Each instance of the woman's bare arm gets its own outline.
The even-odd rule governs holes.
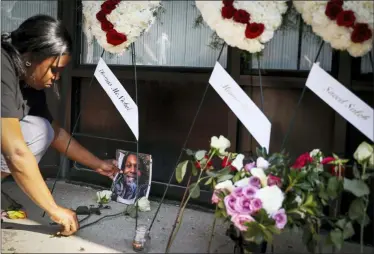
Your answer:
[[[58,207],[53,198],[40,172],[38,164],[34,156],[25,143],[21,130],[19,120],[15,118],[1,118],[1,150],[14,179],[22,190],[40,207],[49,214]]]

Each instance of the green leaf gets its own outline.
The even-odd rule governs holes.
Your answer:
[[[178,164],[176,171],[176,180],[179,182],[177,183],[181,183],[186,173],[187,166],[189,161],[187,160],[185,161],[184,161]]]
[[[267,226],[268,230],[274,234],[281,234],[281,230],[279,229],[274,225],[269,225],[271,226]]]
[[[195,155],[196,160],[200,161],[201,160],[205,157],[206,153],[206,151],[204,150],[200,150],[196,152]]]
[[[186,154],[190,156],[193,156],[194,154],[194,152],[192,150],[188,149],[186,149]]]
[[[208,184],[212,183],[213,178],[209,178],[205,183],[205,185],[210,185]]]
[[[362,180],[366,180],[369,179],[369,178],[374,176],[374,173],[366,173],[362,176]]]
[[[233,182],[234,183],[240,180],[241,178],[241,176],[240,172],[237,172],[233,178],[232,180]]]
[[[364,215],[364,219],[361,218],[356,221],[361,225],[362,223],[364,227],[365,227],[370,224],[370,220],[369,216],[365,213]]]
[[[195,165],[192,161],[190,161],[191,165],[192,173],[193,176],[197,176],[198,172],[198,170]]]
[[[328,180],[327,191],[328,195],[333,199],[337,197],[338,195],[339,181],[337,177],[330,177]]]
[[[228,180],[232,179],[233,177],[233,175],[222,175],[224,176],[220,176],[217,180],[218,183]]]
[[[344,189],[352,193],[357,197],[361,197],[369,194],[370,192],[369,188],[365,182],[361,180],[354,179],[352,180],[345,178],[344,179]]]
[[[343,236],[343,232],[339,229],[334,229],[334,230],[330,232],[329,236],[332,242],[336,247],[339,251],[340,250],[344,241]]]
[[[262,230],[262,231],[265,241],[271,244],[273,240],[273,236],[271,232],[265,227],[260,225]]]
[[[222,200],[220,202],[219,200],[218,206],[219,208],[224,209],[225,208],[224,203]]]
[[[257,242],[261,243],[261,241],[263,238],[263,232],[261,228],[257,222],[250,222],[245,224],[247,227],[247,231],[243,232],[242,231],[244,238],[248,241],[252,241],[254,238],[255,242]]]
[[[299,187],[300,189],[308,191],[309,190],[312,188],[311,184],[310,184],[306,182],[301,182],[303,183],[296,184],[295,187]]]
[[[364,214],[365,205],[363,200],[359,198],[358,198],[351,202],[348,213],[350,219],[352,220],[356,220],[361,219]]]
[[[344,228],[343,235],[343,239],[345,240],[353,236],[355,233],[353,226],[351,222],[347,222],[349,223],[346,223]]]
[[[192,199],[193,197],[194,199],[199,197],[200,195],[200,188],[198,184],[194,183],[192,183],[189,188],[190,194]]]
[[[213,171],[206,171],[206,174],[211,177],[216,177],[219,175],[216,173],[211,172]]]
[[[223,217],[222,211],[218,209],[215,211],[215,216],[216,218],[220,218]]]
[[[354,164],[353,168],[353,172],[354,176],[356,179],[360,179],[361,178],[360,173],[357,167],[357,164]]]

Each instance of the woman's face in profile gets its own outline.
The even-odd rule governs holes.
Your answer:
[[[25,78],[25,82],[32,87],[38,90],[51,87],[53,83],[53,80],[60,80],[60,74],[64,68],[70,60],[70,56],[66,55],[62,55],[61,57],[51,57],[46,59],[39,63],[33,63],[27,70],[27,74]]]

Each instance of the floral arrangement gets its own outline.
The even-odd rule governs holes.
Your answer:
[[[221,1],[195,1],[197,7],[201,13],[203,19],[213,31],[229,45],[253,53],[260,52],[265,48],[264,44],[272,39],[275,31],[279,28],[282,23],[282,15],[287,11],[288,7],[285,1],[244,1],[225,0]]]
[[[268,155],[264,149],[257,149],[257,157],[247,158],[242,154],[225,151],[230,147],[230,141],[221,136],[211,138],[209,151],[201,150],[195,152],[190,150],[185,151],[190,158],[178,164],[176,171],[176,179],[180,184],[187,173],[187,169],[192,168],[190,177],[197,177],[196,181],[188,185],[189,194],[186,199],[182,201],[181,210],[178,216],[176,231],[173,231],[167,248],[169,249],[178,232],[183,216],[184,209],[191,198],[199,198],[201,185],[209,186],[213,190],[212,203],[216,205],[215,218],[221,218],[229,224],[228,229],[229,235],[236,234],[236,238],[240,237],[244,242],[250,242],[247,252],[253,252],[253,244],[258,245],[265,242],[271,243],[274,236],[294,227],[304,230],[303,240],[309,251],[314,252],[319,240],[319,233],[322,225],[330,225],[330,231],[327,243],[341,249],[343,241],[355,235],[353,227],[355,221],[361,225],[361,239],[363,239],[363,227],[368,224],[368,217],[366,213],[370,192],[366,182],[374,173],[367,170],[374,169],[374,146],[364,142],[357,149],[354,155],[355,161],[353,168],[355,179],[349,179],[345,177],[348,160],[340,158],[336,155],[326,156],[318,149],[300,155],[294,163],[290,163],[290,157],[284,152]],[[358,197],[351,203],[348,214],[338,214],[338,202],[343,192],[348,192]],[[323,211],[328,206],[333,207],[334,216],[325,215]]]
[[[321,37],[325,41],[331,44],[332,47],[338,50],[347,50],[349,54],[355,57],[360,57],[371,51],[373,42],[374,10],[374,5],[373,1],[354,1],[330,0],[328,1],[293,1],[293,4],[298,12],[301,13],[304,22],[311,26],[314,32]]]
[[[92,44],[95,37],[99,44],[107,51],[114,54],[123,52],[145,32],[147,32],[150,27],[155,22],[157,12],[161,6],[161,1],[132,1],[110,0],[104,1],[82,1],[83,17],[83,30],[87,38],[89,44]]]

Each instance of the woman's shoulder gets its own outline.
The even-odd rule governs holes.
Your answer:
[[[15,75],[16,73],[15,65],[14,64],[10,56],[6,50],[2,47],[1,48],[1,66],[2,70],[7,70],[11,72],[11,73]]]

